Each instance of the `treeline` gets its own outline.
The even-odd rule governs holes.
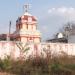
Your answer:
[[[11,73],[12,75],[12,73],[16,75],[75,75],[75,56],[74,56],[62,55],[64,56],[52,57],[44,57],[46,58],[41,57],[37,57],[25,60],[19,59],[21,60],[15,60],[11,59],[8,55],[5,59],[1,60],[0,58],[0,72],[4,72]]]

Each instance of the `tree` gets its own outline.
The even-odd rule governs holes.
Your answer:
[[[20,50],[20,60],[26,59],[25,58],[25,53],[31,48],[27,46],[29,45],[26,43],[19,42],[15,44],[17,45],[17,46]]]

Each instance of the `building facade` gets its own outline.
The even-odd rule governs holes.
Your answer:
[[[13,34],[14,38],[16,41],[27,42],[40,43],[41,41],[41,34],[39,30],[37,30],[37,18],[36,17],[31,15],[28,11],[25,11],[24,15],[23,15],[17,19],[16,24],[16,30]]]

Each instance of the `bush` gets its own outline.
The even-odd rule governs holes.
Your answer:
[[[68,60],[67,58],[65,63],[64,61],[65,59],[64,57],[62,61],[61,62],[61,58],[53,58],[48,60],[50,61],[46,60],[48,58],[39,58],[41,57],[31,59],[23,60],[17,60],[15,61],[10,59],[12,58],[8,57],[3,60],[0,59],[0,71],[1,71],[5,72],[3,71],[8,72],[19,75],[75,75],[75,63],[73,62],[74,63],[70,62],[69,64],[65,64],[68,62],[73,60],[70,58],[70,60],[68,56]]]

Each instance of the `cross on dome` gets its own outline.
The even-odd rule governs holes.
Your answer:
[[[23,6],[24,12],[28,12],[29,8],[30,8],[30,4],[26,4]]]

